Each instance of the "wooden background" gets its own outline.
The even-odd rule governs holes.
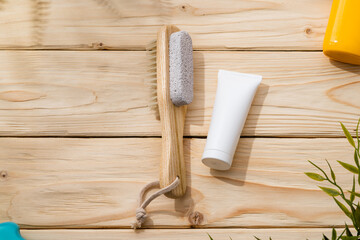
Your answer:
[[[320,239],[322,232],[328,233],[331,226],[341,227],[346,219],[332,200],[318,189],[315,183],[304,176],[303,172],[313,170],[306,160],[312,160],[325,168],[325,157],[335,166],[337,160],[352,161],[352,151],[342,133],[339,122],[343,122],[353,134],[360,111],[360,67],[331,61],[321,53],[322,43],[332,0],[227,0],[223,1],[209,0],[0,0],[0,222],[13,221],[21,226],[23,236],[29,240],[72,239],[76,240],[155,239],[208,239],[207,232],[213,235],[214,239],[253,239],[253,235],[281,240]],[[150,95],[145,79],[145,45],[155,38],[157,30],[163,24],[175,24],[180,28],[189,32],[193,39],[195,91],[194,101],[189,107],[185,129],[185,156],[187,163],[189,191],[183,199],[174,200],[163,197],[151,203],[145,229],[135,233],[129,228],[134,219],[137,196],[143,185],[158,178],[160,150],[160,123],[148,107]],[[200,162],[211,117],[219,68],[263,75],[263,81],[256,95],[243,132],[231,170],[226,172],[211,171]],[[351,176],[340,167],[335,167],[340,184],[348,185]],[[201,216],[200,224],[195,224],[195,216]]]

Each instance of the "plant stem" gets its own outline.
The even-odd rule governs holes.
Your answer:
[[[351,203],[351,201],[346,198],[344,193],[342,189],[336,182],[337,181],[332,181],[327,177],[326,176],[326,180],[334,186],[335,186],[339,189],[341,198],[345,201],[350,208],[352,213],[353,218],[349,218],[352,220],[354,226],[357,231],[360,231],[360,230],[357,223],[355,216],[355,208],[353,207],[353,203]]]

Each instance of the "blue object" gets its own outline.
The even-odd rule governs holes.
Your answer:
[[[18,225],[12,222],[6,222],[0,224],[0,240],[25,240],[25,239],[21,237]]]

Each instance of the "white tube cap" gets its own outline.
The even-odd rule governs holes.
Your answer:
[[[220,150],[212,149],[205,149],[205,150],[202,156],[202,163],[207,166],[213,169],[220,170],[228,170],[230,169],[233,158],[234,157]]]

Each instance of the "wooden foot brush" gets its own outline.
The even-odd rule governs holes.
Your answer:
[[[185,118],[187,107],[186,105],[191,103],[193,98],[193,71],[192,42],[188,33],[180,30],[176,27],[172,25],[164,25],[159,31],[157,37],[157,41],[153,43],[147,48],[151,61],[153,61],[150,66],[150,84],[153,88],[156,96],[152,99],[157,103],[154,105],[157,110],[160,117],[162,136],[162,154],[160,164],[160,177],[158,181],[149,184],[144,187],[140,194],[139,206],[136,212],[136,217],[137,221],[131,226],[134,228],[139,228],[145,220],[146,216],[145,208],[151,201],[162,194],[172,198],[178,198],[184,195],[186,191],[186,171],[183,150],[183,134]],[[162,188],[144,201],[143,200],[145,193],[152,188]]]

